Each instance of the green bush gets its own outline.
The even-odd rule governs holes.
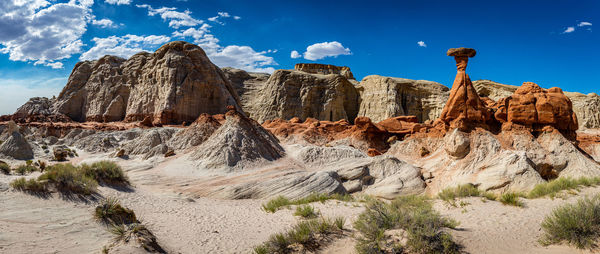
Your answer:
[[[587,249],[592,250],[597,248],[597,243],[600,236],[600,194],[593,197],[581,199],[575,204],[567,204],[553,210],[553,212],[544,219],[541,225],[544,232],[540,242],[545,245],[567,243],[581,249]]]
[[[560,192],[564,190],[577,190],[582,187],[586,187],[593,186],[600,184],[600,177],[591,177],[593,178],[583,177],[575,179],[570,177],[561,177],[545,183],[536,185],[528,194],[528,198],[538,198],[546,196],[553,198]]]
[[[81,170],[71,164],[55,164],[47,168],[43,174],[38,177],[38,180],[45,181],[53,185],[59,192],[70,193],[86,195],[90,195],[96,192],[98,183],[93,179],[83,174]]]
[[[113,223],[114,224],[129,224],[137,222],[136,214],[131,210],[121,206],[118,199],[114,198],[107,198],[100,203],[95,209],[94,214],[94,218],[98,221],[107,224]]]
[[[306,197],[292,201],[287,198],[282,196],[278,196],[270,200],[266,204],[262,204],[263,210],[273,213],[275,212],[283,207],[287,207],[291,205],[302,205],[311,203],[315,202],[319,202],[323,203],[328,200],[332,199],[337,200],[348,202],[354,201],[354,199],[351,195],[334,193],[335,194],[324,194],[314,193]]]
[[[501,195],[499,199],[500,202],[505,205],[510,205],[514,206],[521,207],[523,206],[523,202],[519,200],[519,196],[520,197],[524,195],[512,192],[506,192]]]
[[[31,179],[27,180],[23,177],[16,179],[11,182],[10,185],[12,187],[16,190],[27,192],[36,193],[47,193],[48,191],[47,186],[45,182],[34,180],[36,179]]]
[[[306,205],[303,205],[296,207],[296,210],[294,214],[296,216],[300,216],[304,218],[313,218],[317,217],[317,213],[312,206]]]
[[[16,168],[13,169],[14,172],[20,175],[24,175],[29,173],[37,171],[37,168],[34,166],[25,164],[21,164],[23,165],[20,165]]]
[[[79,167],[85,176],[95,179],[99,183],[110,185],[122,185],[126,186],[129,185],[129,181],[124,171],[116,163],[109,161],[100,161],[94,163],[90,165],[84,164]]]
[[[2,172],[4,174],[10,174],[11,169],[10,167],[7,163],[1,162],[0,163],[0,172]]]
[[[305,249],[312,248],[319,245],[321,240],[326,240],[329,235],[341,232],[336,226],[327,219],[323,218],[317,219],[303,221],[293,226],[288,232],[271,235],[268,241],[254,248],[254,252],[258,254],[267,253],[289,253],[294,251],[294,248],[301,246]]]
[[[346,220],[344,217],[336,217],[334,221],[335,224],[338,229],[343,230],[344,230],[344,228]]]
[[[454,228],[458,225],[456,221],[442,217],[438,212],[434,210],[429,200],[424,197],[411,195],[398,198],[389,203],[375,200],[369,201],[366,206],[366,210],[362,213],[354,224],[354,228],[360,233],[356,247],[357,253],[385,253],[390,252],[395,253],[399,252],[420,253],[459,253],[460,247],[453,240],[450,234],[442,230],[445,228]],[[385,230],[402,229],[407,232],[407,241],[404,246],[386,241],[385,234]]]

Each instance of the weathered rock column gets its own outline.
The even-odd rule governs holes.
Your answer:
[[[447,51],[447,56],[452,56],[456,59],[457,72],[450,94],[449,98],[441,114],[440,119],[452,128],[467,129],[477,126],[486,126],[488,122],[492,119],[490,111],[486,107],[485,102],[478,96],[477,92],[473,86],[469,77],[465,72],[469,58],[476,56],[476,50],[469,48],[452,48]]]

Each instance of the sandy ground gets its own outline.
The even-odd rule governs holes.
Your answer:
[[[127,166],[135,188],[130,193],[103,187],[99,189],[102,196],[119,198],[122,204],[132,209],[158,238],[160,244],[171,253],[250,253],[253,247],[267,240],[271,234],[284,231],[301,219],[293,216],[293,210],[284,209],[274,213],[266,213],[260,207],[267,200],[221,200],[209,198],[189,198],[186,194],[168,191],[169,188],[156,188],[162,179],[147,165],[141,164],[137,167]],[[63,199],[56,194],[46,199],[12,191],[6,184],[17,177],[0,175],[0,253],[99,253],[103,246],[111,242],[112,237],[103,226],[91,219],[95,204]],[[518,208],[491,201],[484,202],[479,198],[466,198],[467,206],[458,208],[450,206],[439,200],[435,201],[435,208],[443,214],[460,222],[459,229],[451,232],[467,253],[586,253],[566,246],[541,247],[537,242],[542,232],[540,224],[544,217],[559,205],[575,202],[582,196],[600,193],[600,187],[583,189],[577,196],[571,196],[565,199],[546,199],[524,200],[525,208]],[[329,201],[324,204],[318,203],[312,205],[326,217],[345,216],[348,228],[362,210],[359,203],[348,203],[336,201]],[[354,242],[349,231],[346,237],[335,240],[318,253],[353,253]],[[178,184],[169,181],[168,185]]]

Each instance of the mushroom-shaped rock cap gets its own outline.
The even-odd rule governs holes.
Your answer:
[[[476,51],[475,50],[471,48],[466,48],[462,47],[460,48],[452,48],[447,51],[447,55],[450,56],[458,57],[462,56],[473,57],[476,55]]]

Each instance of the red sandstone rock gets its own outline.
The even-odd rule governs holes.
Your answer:
[[[382,154],[382,153],[378,151],[379,150],[373,148],[369,148],[367,152],[367,155],[371,157],[378,156]]]
[[[447,124],[454,128],[464,129],[476,126],[485,126],[492,120],[492,116],[485,103],[478,95],[470,80],[469,76],[465,73],[469,57],[475,56],[475,50],[462,48],[450,49],[447,54],[455,57],[457,68],[457,73],[450,94],[449,98],[441,114],[440,119]]]
[[[569,98],[565,96],[560,88],[552,88],[545,90],[534,83],[530,82],[525,82],[522,86],[517,89],[513,95],[499,100],[497,104],[497,109],[495,114],[495,118],[502,123],[508,122],[523,125],[540,131],[545,126],[551,126],[559,130],[568,131],[575,131],[578,127],[577,118],[572,108],[572,104]]]
[[[398,134],[406,134],[418,132],[420,130],[425,126],[419,123],[416,116],[400,116],[398,117],[394,117],[386,119],[377,123],[380,126],[388,132]]]

